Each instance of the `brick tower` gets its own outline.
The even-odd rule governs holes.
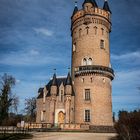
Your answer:
[[[114,77],[114,73],[110,63],[110,54],[109,39],[109,35],[111,31],[111,18],[110,20],[111,12],[107,0],[105,0],[103,8],[99,8],[95,0],[85,0],[82,6],[82,9],[79,11],[76,3],[71,20],[71,24],[72,46],[72,81],[75,93],[75,123],[86,123],[96,127],[101,126],[113,126],[112,113],[112,99],[111,95],[112,91],[112,87],[111,83]]]

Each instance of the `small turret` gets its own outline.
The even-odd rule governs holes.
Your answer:
[[[72,17],[76,14],[78,10],[77,1],[75,1],[75,7],[73,12]]]
[[[57,81],[56,74],[54,73],[51,85],[51,94],[53,95],[57,95]]]
[[[54,73],[52,81],[52,86],[56,86],[57,84],[56,74]]]
[[[65,94],[67,95],[71,95],[72,93],[72,82],[70,74],[70,71],[67,76],[67,78],[65,84]]]
[[[109,1],[105,0],[103,7],[103,10],[107,11],[111,13],[112,13],[109,7],[108,2]]]
[[[72,85],[72,79],[71,81],[70,71],[67,76],[67,78],[65,84],[66,85]]]
[[[85,0],[82,6],[85,7],[83,6],[87,3],[91,3],[93,7],[98,7],[98,6],[95,0]]]

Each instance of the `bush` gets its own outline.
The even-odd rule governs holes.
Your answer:
[[[115,124],[115,128],[119,136],[119,139],[122,140],[140,140],[140,110],[136,111],[136,110],[132,112],[122,111],[119,112],[119,119],[117,123]]]

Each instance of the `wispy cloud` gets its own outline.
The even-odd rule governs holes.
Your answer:
[[[48,54],[47,56],[45,52],[45,54],[43,53],[39,54],[39,52],[35,50],[32,50],[28,52],[12,52],[8,54],[3,54],[5,55],[1,56],[0,63],[1,64],[13,66],[35,66],[49,64],[53,64],[64,63],[64,62],[63,58],[60,57],[56,54],[52,54],[54,55]],[[55,57],[53,56],[55,55]]]
[[[138,51],[134,52],[132,52],[119,55],[113,54],[111,56],[112,59],[115,60],[129,60],[129,62],[132,58],[135,59],[140,59],[140,52]]]
[[[39,55],[41,53],[39,51],[32,49],[30,52],[31,55]]]
[[[40,28],[34,28],[34,31],[39,34],[42,34],[46,36],[52,36],[53,35],[53,31],[49,30],[46,28],[42,28],[44,27]]]

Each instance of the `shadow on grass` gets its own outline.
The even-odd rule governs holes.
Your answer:
[[[17,134],[10,134],[6,133],[8,134],[0,134],[0,140],[15,140],[28,139],[32,139],[33,137],[33,135],[29,134],[19,134],[21,133]]]

